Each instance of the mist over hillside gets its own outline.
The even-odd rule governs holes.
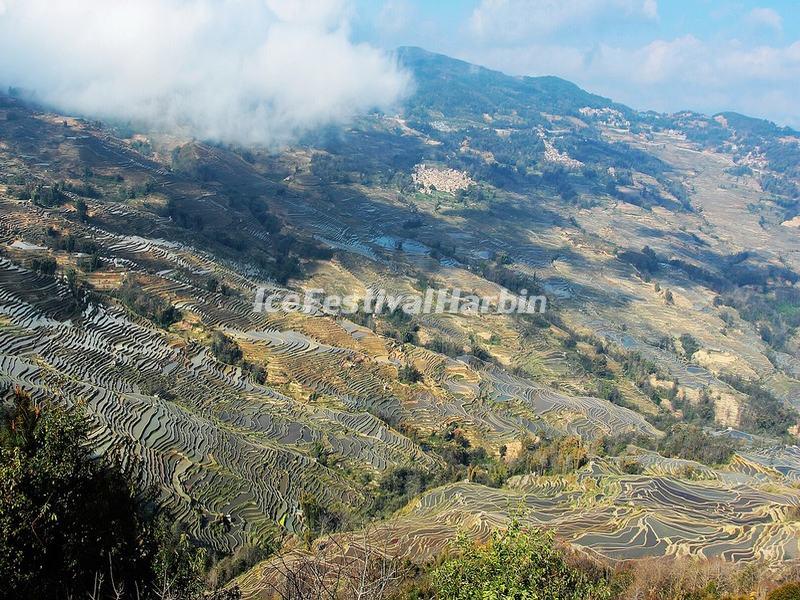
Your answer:
[[[87,0],[65,3],[10,0],[0,14],[0,54],[16,58],[0,63],[0,83],[24,90],[36,100],[55,109],[91,119],[101,119],[218,142],[280,146],[313,128],[339,122],[371,109],[393,107],[406,93],[411,81],[389,54],[364,44],[354,44],[347,38],[348,14],[342,2],[327,2],[302,10],[287,2],[246,0],[232,10],[226,3],[149,0],[132,3],[109,3]]]

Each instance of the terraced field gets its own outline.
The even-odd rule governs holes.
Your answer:
[[[16,385],[65,405],[82,405],[93,420],[97,452],[122,448],[198,542],[229,552],[280,533],[293,541],[310,532],[302,509],[309,499],[360,518],[373,508],[384,477],[401,467],[437,474],[452,466],[434,447],[447,435],[501,467],[511,466],[521,447],[574,435],[593,450],[609,438],[658,444],[673,424],[689,420],[711,438],[741,440],[728,465],[715,467],[638,449],[634,465],[592,451],[589,464],[567,476],[518,474],[492,488],[478,483],[465,463],[454,465],[469,474],[419,495],[373,530],[387,552],[420,561],[435,556],[460,529],[484,537],[518,511],[529,524],[554,529],[560,538],[607,560],[693,555],[779,564],[800,559],[800,458],[797,423],[770,421],[791,405],[800,405],[800,337],[788,323],[795,314],[799,240],[775,219],[780,201],[762,198],[758,173],[734,175],[731,147],[710,148],[665,125],[629,124],[594,122],[592,108],[541,124],[541,113],[501,135],[484,116],[428,108],[429,123],[368,116],[331,139],[273,152],[197,144],[153,134],[153,151],[138,151],[131,140],[81,120],[35,111],[15,99],[3,99],[16,116],[0,123],[0,393],[8,400]],[[412,294],[454,288],[480,295],[543,293],[549,302],[545,315],[468,314],[336,315],[317,306],[271,313],[253,310],[257,289],[283,298],[320,287],[339,294]],[[419,164],[448,164],[475,182],[451,192],[415,186],[412,175]],[[246,597],[267,597],[279,569],[269,560],[239,580]],[[548,143],[517,144],[514,167],[486,158],[496,143],[533,132]],[[750,314],[782,295],[779,314]],[[742,285],[732,283],[726,271],[743,265]],[[484,143],[478,166],[464,158]],[[291,542],[281,560],[303,556]],[[581,107],[594,106],[597,97],[581,97]],[[492,120],[508,121],[499,104]]]
[[[716,470],[686,461],[671,461],[655,455],[644,454],[639,459],[645,469],[642,475],[625,475],[614,464],[595,460],[571,477],[531,476],[513,478],[504,489],[493,489],[470,483],[455,483],[422,495],[382,527],[370,530],[368,543],[390,555],[404,557],[423,563],[443,551],[460,531],[485,540],[492,531],[507,524],[512,514],[531,526],[552,529],[562,539],[598,558],[614,561],[633,560],[648,557],[693,555],[737,561],[764,561],[770,563],[785,563],[800,560],[800,522],[797,517],[800,500],[800,489],[784,484],[777,473],[752,472],[747,458],[737,457],[730,469]],[[272,588],[287,566],[306,552],[297,550],[263,563],[238,580],[245,598],[270,598]],[[363,554],[365,545],[356,543],[346,547],[347,560],[358,560]],[[703,475],[696,479],[683,479],[671,473],[690,467]],[[331,561],[342,560],[341,552],[327,556],[315,548],[310,551]],[[340,548],[323,538],[317,544]]]
[[[625,429],[652,434],[655,430],[634,412],[597,399],[565,396],[495,368],[394,345],[344,320],[314,314],[254,312],[247,295],[225,296],[200,288],[191,278],[212,273],[253,294],[258,283],[185,244],[137,235],[119,235],[98,226],[67,222],[73,235],[90,237],[102,250],[102,261],[117,277],[140,275],[146,293],[170,299],[192,325],[190,330],[163,330],[109,299],[76,300],[65,281],[43,276],[20,265],[32,250],[13,249],[12,258],[0,259],[0,354],[6,391],[16,384],[69,404],[82,403],[98,423],[94,438],[100,450],[122,445],[142,463],[149,482],[159,485],[176,513],[194,525],[193,533],[202,541],[228,551],[266,534],[275,523],[291,531],[297,528],[300,495],[311,493],[325,504],[341,503],[356,508],[368,501],[362,489],[338,469],[319,465],[308,453],[316,442],[355,468],[375,473],[407,462],[433,467],[437,460],[386,423],[408,421],[432,428],[457,420],[497,445],[528,433],[560,431],[594,435]],[[256,384],[238,368],[218,362],[201,342],[203,331],[222,329],[268,365],[271,382]],[[37,237],[26,205],[6,200],[3,205],[4,240],[10,250],[14,240]],[[408,390],[396,383],[397,367],[407,360],[416,363],[431,384]],[[65,219],[56,211],[36,212],[36,225],[64,226]],[[306,401],[311,394],[327,399],[324,403]]]

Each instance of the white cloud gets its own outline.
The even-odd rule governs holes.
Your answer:
[[[712,43],[702,42],[690,34],[670,41],[656,40],[641,48],[631,51],[608,48],[604,68],[616,67],[618,76],[628,72],[630,78],[635,81],[660,84],[685,83],[707,88],[732,88],[742,85],[758,87],[769,81],[776,84],[796,82],[800,77],[800,41],[784,47],[761,46],[745,47],[735,41]]]
[[[414,23],[415,13],[414,7],[406,0],[388,0],[383,4],[377,17],[375,25],[379,31],[395,34],[404,30]]]
[[[746,19],[750,24],[771,29],[777,32],[781,32],[783,28],[783,24],[781,15],[773,9],[769,8],[763,8],[759,7],[753,9],[747,14]]]
[[[388,107],[404,95],[410,79],[383,51],[348,40],[350,5],[343,0],[316,0],[301,3],[285,0],[73,0],[64,3],[45,0],[0,0],[0,57],[1,83],[32,89],[43,100],[63,110],[102,118],[135,119],[160,128],[177,127],[198,137],[229,142],[280,144],[315,126],[341,121],[374,107]]]
[[[469,20],[469,26],[472,32],[482,38],[506,41],[517,41],[532,35],[550,34],[571,25],[588,23],[600,18],[614,20],[634,18],[638,19],[653,20],[658,17],[657,0],[481,0],[480,4],[475,8]]]
[[[642,7],[642,12],[645,17],[649,19],[654,20],[658,18],[658,9],[657,0],[644,0]]]

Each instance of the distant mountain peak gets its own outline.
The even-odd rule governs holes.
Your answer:
[[[627,114],[633,113],[632,109],[599,95],[588,92],[571,82],[556,76],[513,76],[459,59],[436,53],[417,47],[399,47],[397,53],[400,63],[413,73],[416,83],[416,92],[409,102],[413,105],[432,107],[448,116],[459,116],[480,115],[486,112],[512,110],[530,115],[542,113],[565,114],[576,114],[580,108],[613,108]]]

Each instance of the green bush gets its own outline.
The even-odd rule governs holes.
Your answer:
[[[163,328],[167,328],[172,324],[181,320],[182,314],[177,308],[159,296],[146,292],[134,279],[126,278],[117,293],[118,297],[128,308]]]
[[[5,410],[0,428],[0,577],[3,581],[0,598],[87,598],[94,592],[97,598],[115,597],[109,586],[112,576],[117,587],[126,590],[120,598],[158,598],[161,583],[170,584],[170,597],[176,600],[199,600],[204,588],[205,553],[173,528],[171,518],[154,515],[155,498],[137,489],[135,473],[113,457],[95,457],[89,444],[90,424],[79,409],[66,410],[50,404],[36,402],[23,390],[15,390],[11,407]]]
[[[215,357],[222,362],[233,365],[239,364],[243,357],[243,352],[236,341],[223,333],[216,330],[212,336],[211,345],[211,350]]]
[[[422,374],[413,364],[407,364],[402,367],[399,370],[398,376],[400,381],[403,383],[410,384],[416,383],[422,380]]]
[[[793,582],[791,583],[785,584],[774,590],[767,596],[767,600],[800,600],[800,582]]]
[[[711,465],[727,463],[735,451],[734,445],[730,439],[722,436],[712,436],[708,434],[701,428],[695,425],[678,424],[672,427],[658,445],[658,452],[666,457],[675,457],[687,460],[691,460]]]
[[[612,598],[612,588],[604,577],[584,571],[569,564],[564,554],[555,546],[552,534],[524,529],[517,520],[513,520],[507,530],[494,532],[486,545],[480,545],[465,535],[459,536],[454,545],[454,555],[431,573],[431,584],[436,598],[443,600],[490,600],[511,599],[528,600],[541,599],[586,600]]]

